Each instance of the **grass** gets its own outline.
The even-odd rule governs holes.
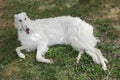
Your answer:
[[[44,0],[1,0],[0,3],[0,80],[104,80],[102,79],[109,80],[120,80],[120,72],[119,74],[120,66],[120,40],[119,42],[120,36],[120,27],[119,29],[120,21],[120,14],[119,16],[120,10],[120,4],[119,0],[100,0],[102,1],[94,0],[48,0],[50,1]],[[92,60],[92,58],[85,54],[83,55],[81,59],[80,64],[76,64],[76,57],[78,53],[77,51],[73,50],[71,46],[67,45],[57,45],[50,47],[46,55],[47,58],[51,58],[54,60],[54,64],[48,64],[40,63],[35,60],[36,51],[30,52],[22,51],[26,54],[26,59],[21,59],[17,57],[15,50],[16,47],[20,45],[20,43],[17,39],[17,33],[15,29],[13,24],[14,22],[14,14],[16,14],[20,12],[27,12],[28,16],[32,19],[53,17],[67,15],[76,16],[81,18],[87,22],[93,25],[95,30],[94,34],[100,38],[101,42],[96,46],[102,51],[104,56],[108,59],[109,62],[108,67],[108,71],[106,72],[103,71],[100,65],[95,64]],[[114,26],[118,26],[117,28]]]

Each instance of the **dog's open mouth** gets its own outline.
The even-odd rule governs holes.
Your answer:
[[[25,31],[27,33],[25,34],[30,34],[30,32],[28,31],[30,31],[28,27]]]

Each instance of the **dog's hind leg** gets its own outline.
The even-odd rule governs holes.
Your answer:
[[[53,60],[51,59],[46,59],[42,56],[44,56],[47,49],[48,49],[46,44],[41,44],[43,45],[39,45],[37,49],[37,52],[36,59],[38,62],[49,63],[53,63]]]
[[[22,46],[21,47],[17,47],[16,50],[16,54],[17,52],[18,57],[23,58],[25,58],[25,55],[20,51],[25,49],[27,49]]]
[[[77,57],[76,63],[79,63],[81,57],[84,52],[83,50],[79,50],[79,53]]]

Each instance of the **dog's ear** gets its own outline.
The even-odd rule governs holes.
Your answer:
[[[23,15],[26,15],[26,12],[22,12]]]
[[[14,18],[17,18],[17,14],[16,15],[15,13]]]

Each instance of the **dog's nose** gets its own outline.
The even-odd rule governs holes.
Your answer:
[[[31,29],[27,28],[26,31],[29,31]]]

